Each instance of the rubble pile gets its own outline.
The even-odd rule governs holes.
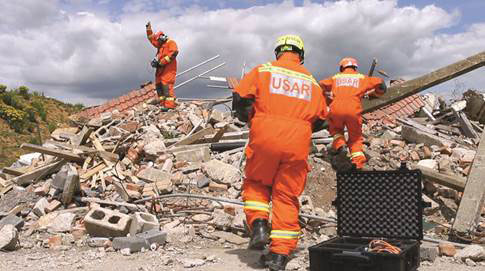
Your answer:
[[[101,248],[105,251],[118,251],[124,255],[147,250],[157,250],[161,245],[179,249],[189,246],[202,247],[215,241],[224,247],[246,247],[248,240],[241,200],[241,191],[244,162],[244,150],[249,134],[247,126],[232,118],[230,112],[213,109],[217,102],[193,102],[181,102],[175,111],[161,112],[158,106],[146,104],[121,112],[107,112],[90,119],[76,119],[74,127],[57,129],[43,145],[23,144],[23,148],[34,152],[23,156],[12,167],[4,168],[0,174],[0,250],[28,249],[38,247],[62,250],[85,246]],[[431,116],[399,119],[393,124],[374,123],[365,127],[369,167],[378,170],[398,168],[404,161],[415,167],[426,168],[432,173],[466,177],[475,155],[479,138],[462,132],[465,106],[459,102],[447,109],[431,109]],[[424,188],[434,206],[426,212],[430,222],[440,223],[427,233],[432,237],[446,235],[461,197],[464,185],[459,189],[442,186],[443,182],[427,179]],[[302,246],[324,241],[336,235],[336,213],[328,206],[314,206],[311,195],[306,194],[301,197]],[[326,150],[333,140],[326,130],[314,134],[310,158],[316,172],[329,168]],[[190,259],[183,262],[187,268],[204,265],[212,260]],[[453,245],[440,246],[440,255],[455,256],[457,251]],[[300,257],[290,263],[296,271],[307,265],[308,258]],[[476,135],[480,135],[484,125],[467,119]],[[485,223],[482,219],[480,232],[485,233]],[[459,256],[459,261],[465,261],[471,257]]]

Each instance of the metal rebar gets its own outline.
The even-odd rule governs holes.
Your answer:
[[[200,63],[184,71],[177,74],[176,77],[177,77],[188,72],[193,70],[213,60],[217,59],[220,55],[217,55]]]
[[[226,63],[224,62],[200,74],[185,81],[181,83],[174,87],[174,89],[175,89],[184,85],[196,79],[200,78],[200,77],[225,65]]]
[[[242,206],[244,206],[244,203],[237,200],[233,200],[224,198],[220,198],[209,196],[195,194],[177,193],[176,194],[162,195],[163,196],[145,198],[138,200],[135,201],[136,204],[142,203],[147,201],[163,199],[177,197],[181,197],[194,198],[210,200],[219,202],[223,202],[237,205]],[[336,221],[332,219],[329,219],[311,215],[303,214],[299,214],[300,217],[332,223],[336,223]]]

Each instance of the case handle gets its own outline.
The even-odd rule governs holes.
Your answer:
[[[356,259],[356,258],[366,262],[370,262],[370,258],[367,256],[361,254],[363,253],[359,252],[354,252],[344,251],[341,253],[337,253],[332,255],[332,258],[352,258]]]

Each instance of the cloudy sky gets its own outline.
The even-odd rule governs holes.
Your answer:
[[[151,20],[154,30],[162,30],[179,44],[179,72],[217,54],[221,55],[220,59],[178,79],[178,83],[224,61],[226,65],[210,75],[240,77],[243,62],[248,68],[273,59],[274,40],[281,34],[298,34],[304,39],[306,51],[305,64],[318,80],[335,73],[338,60],[345,56],[354,56],[360,60],[362,71],[366,72],[373,57],[379,59],[379,67],[394,77],[409,79],[485,50],[485,0],[458,1],[454,0],[382,1],[375,0],[345,1],[192,0],[1,0],[0,7],[0,83],[13,87],[24,85],[62,100],[93,105],[136,88],[143,82],[153,79],[153,71],[149,64],[155,52],[145,37],[145,23]],[[460,91],[470,87],[485,90],[485,69],[482,68],[433,89],[437,93],[449,94],[454,88]],[[197,80],[177,90],[178,97],[223,97],[227,95],[223,90],[206,88],[207,80]]]

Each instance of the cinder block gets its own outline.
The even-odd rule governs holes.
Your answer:
[[[91,236],[96,237],[115,237],[126,236],[129,230],[131,219],[130,215],[123,214],[119,212],[108,209],[98,207],[90,210],[84,219],[84,223],[86,230]]]
[[[140,237],[132,236],[128,237],[117,237],[113,239],[112,246],[115,250],[119,250],[127,248],[129,248],[131,253],[141,251],[142,248],[149,249],[150,245],[146,242],[146,240]]]
[[[163,232],[157,229],[153,229],[148,231],[136,234],[136,237],[138,237],[142,238],[150,245],[154,243],[161,245],[165,243],[167,239],[167,233],[165,232]]]
[[[157,231],[160,227],[158,220],[156,216],[149,213],[137,212],[133,215],[131,224],[130,229],[130,235],[133,236],[138,233],[147,231],[153,229],[157,229]]]

